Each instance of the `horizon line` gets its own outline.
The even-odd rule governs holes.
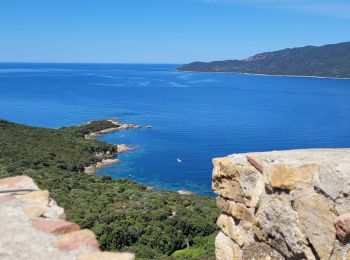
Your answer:
[[[129,65],[127,64],[134,65],[144,65],[148,64],[161,65],[178,65],[187,64],[185,63],[174,63],[154,62],[73,62],[69,61],[65,62],[57,61],[0,61],[0,64],[101,64],[101,65],[105,64],[109,64],[114,65],[112,64],[119,65],[117,64],[124,65]]]

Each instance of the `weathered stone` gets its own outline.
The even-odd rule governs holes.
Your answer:
[[[349,247],[350,245],[344,244],[345,243],[338,241],[340,240],[335,240],[334,247],[332,251],[332,253],[329,259],[332,260],[347,260],[346,255],[349,250]]]
[[[285,258],[280,254],[272,248],[268,244],[264,243],[259,243],[255,242],[250,244],[243,247],[242,258],[240,259],[245,260],[284,260]]]
[[[349,196],[345,196],[347,197],[340,198],[335,201],[332,201],[333,205],[334,208],[333,208],[335,215],[340,215],[345,214],[349,212],[350,212],[350,201]]]
[[[241,259],[242,251],[240,247],[227,236],[224,233],[220,232],[219,233],[216,237],[215,242],[215,246],[216,260],[236,260]]]
[[[264,197],[256,215],[256,220],[263,233],[265,233],[271,239],[270,244],[274,244],[275,248],[287,256],[292,256],[299,255],[304,253],[308,244],[305,237],[300,228],[300,223],[298,219],[298,214],[293,209],[289,201],[289,194],[273,194],[269,196]]]
[[[233,202],[235,201],[225,199],[221,197],[218,197],[216,201],[217,207],[226,213],[236,218],[237,219],[243,220],[251,222],[254,222],[253,211],[253,209],[248,209],[244,204]]]
[[[264,191],[264,178],[262,174],[261,174],[257,171],[253,172],[243,172],[240,176],[240,184],[243,189],[245,196],[245,202],[246,206],[253,208],[255,208],[257,205],[259,201],[261,195]]]
[[[246,157],[249,163],[253,166],[261,173],[263,173],[264,169],[264,164],[262,160],[258,157],[254,155],[247,155]]]
[[[348,185],[348,181],[343,174],[343,172],[337,171],[334,166],[328,165],[320,165],[316,176],[315,177],[315,187],[318,189],[327,196],[331,197],[333,200],[337,200],[339,198],[343,197],[343,194],[349,192],[345,190],[347,185]]]
[[[293,259],[304,259],[313,260],[317,259],[342,260],[347,259],[350,246],[350,149],[311,149],[307,150],[276,151],[246,154],[235,154],[228,157],[214,160],[213,183],[213,189],[221,197],[217,199],[217,206],[225,213],[220,216],[218,223],[226,237],[242,246],[243,255],[237,259]],[[226,253],[216,250],[217,258],[222,259],[230,259],[223,257]],[[334,221],[336,216],[340,216]]]
[[[345,242],[349,240],[350,236],[350,213],[346,213],[348,214],[344,214],[336,218],[335,222],[336,234],[336,235],[340,241]]]
[[[99,249],[99,245],[94,233],[92,231],[85,229],[77,231],[76,231],[61,235],[53,242],[54,247],[58,248],[58,249],[66,251],[75,250],[81,248],[88,248],[93,250],[97,250]]]
[[[231,157],[225,158],[218,158],[213,160],[214,167],[213,174],[213,181],[212,185],[213,191],[217,194],[221,196],[235,201],[236,202],[243,203],[250,207],[255,207],[259,199],[260,194],[263,190],[264,185],[263,176],[252,166],[245,160],[245,164],[234,164],[235,159]]]
[[[56,206],[53,207],[49,207],[47,211],[45,211],[44,215],[43,213],[43,217],[50,219],[58,219],[65,220],[66,217],[64,209],[60,207]]]
[[[350,249],[346,254],[345,258],[346,260],[350,260]]]
[[[38,190],[40,191],[36,191],[28,193],[27,194],[18,196],[20,200],[27,201],[33,203],[43,204],[44,205],[48,205],[49,203],[49,192],[46,190]]]
[[[224,233],[240,246],[243,246],[245,242],[246,243],[253,241],[253,234],[248,230],[250,229],[252,225],[250,225],[242,221],[236,220],[230,216],[225,214],[221,214],[217,222],[218,225],[222,231]]]
[[[292,190],[298,187],[312,186],[313,183],[314,173],[317,167],[315,164],[311,164],[299,166],[292,166],[284,164],[276,164],[278,165],[273,165],[267,168],[267,173],[268,181],[272,188],[285,189]]]
[[[46,211],[48,209],[46,209],[42,207],[29,207],[25,209],[25,213],[29,218],[33,218],[42,216]]]
[[[77,224],[69,222],[62,220],[52,220],[42,219],[32,220],[33,225],[35,228],[47,233],[62,234],[74,231],[80,230],[80,228]]]
[[[330,203],[328,202],[326,198],[316,193],[311,190],[304,190],[293,193],[293,195],[295,198],[295,205],[299,218],[301,224],[301,228],[305,234],[320,258],[323,259],[329,259],[332,251],[336,234],[334,224],[335,217],[331,209]]]
[[[3,201],[7,201],[16,199],[16,196],[14,195],[5,195],[1,196],[0,194],[0,202]]]
[[[104,252],[93,252],[91,253],[86,253],[80,254],[77,258],[77,260],[133,260],[135,259],[135,255],[131,253],[122,253]]]
[[[219,195],[226,198],[233,199],[234,201],[243,203],[245,202],[244,198],[244,194],[239,182],[239,178],[240,174],[245,168],[244,166],[231,164],[231,158],[217,158],[213,160],[214,167],[213,172],[213,180],[212,187],[214,192]],[[252,169],[253,171],[256,169]]]
[[[13,191],[0,197],[0,220],[2,225],[0,235],[0,259],[26,259],[45,260],[49,259],[56,260],[75,260],[79,256],[80,260],[107,259],[112,259],[129,260],[134,259],[134,255],[129,253],[105,253],[99,252],[95,254],[89,254],[98,250],[98,243],[93,233],[87,230],[81,231],[74,231],[79,229],[79,225],[61,220],[59,218],[64,216],[64,210],[58,206],[54,200],[46,198],[47,192]],[[5,190],[21,189],[36,188],[34,182],[29,178],[25,176],[0,180]],[[67,235],[63,235],[60,233],[66,233]],[[23,196],[19,194],[28,194]]]
[[[14,176],[16,177],[12,177],[3,179],[0,180],[0,190],[15,189],[30,189],[39,190],[39,189],[32,179],[30,177],[26,176]]]

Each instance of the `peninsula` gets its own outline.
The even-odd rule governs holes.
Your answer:
[[[109,121],[95,121],[85,125],[52,129],[27,126],[0,120],[0,179],[25,175],[33,179],[40,189],[49,191],[53,199],[65,210],[67,221],[76,223],[83,229],[90,229],[96,234],[101,250],[116,251],[126,251],[134,253],[138,259],[166,259],[171,256],[171,259],[185,259],[189,256],[193,259],[209,259],[214,257],[214,240],[218,229],[215,224],[219,213],[213,198],[193,195],[183,195],[173,192],[147,189],[144,185],[123,179],[115,179],[85,173],[86,167],[100,163],[105,156],[118,157],[118,146],[85,137],[95,133],[99,133],[112,128],[126,128]],[[128,125],[133,129],[136,125]]]
[[[180,71],[209,72],[229,72],[253,74],[272,75],[306,76],[315,77],[346,78],[350,78],[350,42],[343,42],[345,43],[331,44],[318,47],[314,46],[309,46],[297,48],[292,48],[271,52],[266,52],[255,55],[242,60],[231,60],[207,62],[195,62],[183,65],[177,69]]]

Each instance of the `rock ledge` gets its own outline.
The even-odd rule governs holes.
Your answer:
[[[215,193],[219,195],[216,205],[223,211],[217,223],[221,230],[216,239],[216,260],[250,259],[350,259],[350,149],[307,149],[303,150],[279,151],[243,154],[236,154],[223,158],[214,159],[213,181],[212,186]]]
[[[81,230],[77,224],[66,221],[65,216],[64,209],[58,206],[56,202],[49,197],[49,191],[44,191],[39,189],[32,179],[26,176],[17,176],[12,178],[0,179],[0,220],[2,224],[0,240],[0,259],[5,260],[19,259],[24,260],[28,259],[43,260],[73,260],[77,259],[84,260],[104,259],[115,260],[132,260],[136,257],[130,253],[121,253],[101,252],[94,233],[86,229]]]

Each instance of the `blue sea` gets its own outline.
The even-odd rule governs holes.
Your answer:
[[[110,167],[99,170],[97,174],[111,176],[115,178],[127,178],[157,189],[178,190],[188,190],[201,194],[211,195],[211,184],[212,158],[241,152],[323,147],[350,147],[350,80],[321,79],[317,78],[256,76],[228,73],[202,73],[176,72],[177,65],[136,64],[18,64],[2,63],[0,67],[0,118],[29,125],[55,128],[80,124],[91,120],[114,118],[127,123],[136,123],[142,125],[141,129],[112,133],[99,138],[112,143],[123,143],[133,146],[137,146],[137,150],[119,156],[120,162]],[[150,125],[154,127],[149,129],[143,126]]]

